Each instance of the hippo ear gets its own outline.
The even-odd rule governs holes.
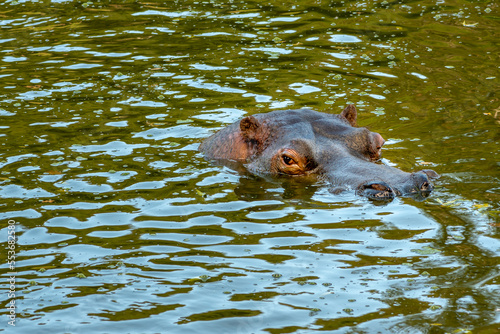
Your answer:
[[[346,106],[346,107],[342,112],[340,115],[347,120],[350,124],[350,125],[354,127],[357,126],[357,121],[356,123],[357,115],[357,111],[353,103]]]
[[[240,121],[240,127],[241,133],[244,138],[249,140],[253,140],[256,139],[257,133],[260,126],[259,122],[258,121],[255,117],[251,116],[247,116]]]

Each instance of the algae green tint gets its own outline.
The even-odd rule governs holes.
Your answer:
[[[0,259],[0,332],[18,333],[496,333],[500,324],[499,231],[500,217],[500,103],[498,97],[498,3],[489,1],[140,1],[5,0],[0,5]],[[276,110],[309,108],[336,115],[351,102],[358,110],[359,126],[378,132],[386,141],[381,155],[382,163],[408,172],[431,169],[441,174],[430,197],[421,202],[400,196],[388,203],[376,203],[350,192],[332,194],[324,182],[286,177],[268,178],[209,163],[198,150],[199,144],[216,131],[244,117]],[[9,266],[9,246],[15,247],[15,276]]]

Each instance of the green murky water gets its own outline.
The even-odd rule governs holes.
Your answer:
[[[0,5],[0,209],[1,234],[0,331],[14,333],[312,333],[496,333],[500,324],[499,269],[500,135],[498,3],[489,1],[123,1],[5,0]],[[333,196],[324,186],[260,179],[207,163],[196,149],[203,138],[242,116],[276,109],[308,107],[337,114],[348,101],[357,104],[360,122],[387,138],[383,161],[407,171],[431,168],[442,174],[435,192],[424,203],[402,197],[382,206],[348,193]]]

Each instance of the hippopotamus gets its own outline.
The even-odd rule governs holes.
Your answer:
[[[202,142],[199,149],[209,160],[235,161],[243,164],[250,173],[269,175],[285,175],[296,177],[315,175],[329,183],[331,192],[337,193],[350,189],[354,190],[357,194],[373,199],[389,200],[397,196],[417,195],[425,197],[434,189],[431,180],[440,177],[434,170],[422,170],[411,173],[380,163],[381,150],[385,141],[381,135],[366,128],[357,126],[357,111],[354,105],[350,104],[339,114],[329,114],[308,109],[290,110],[282,110],[248,116],[224,128]]]

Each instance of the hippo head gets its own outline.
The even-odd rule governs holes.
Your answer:
[[[330,183],[333,192],[351,188],[361,195],[374,199],[390,199],[398,195],[427,195],[434,189],[430,180],[440,176],[432,170],[424,170],[412,173],[408,173],[392,167],[375,162],[379,160],[384,140],[381,135],[364,128],[357,127],[357,112],[354,105],[348,105],[340,114],[334,115],[313,111],[308,109],[275,111],[268,113],[249,116],[223,129],[204,141],[199,149],[209,159],[242,161],[249,171],[260,174],[302,176],[317,175]]]

